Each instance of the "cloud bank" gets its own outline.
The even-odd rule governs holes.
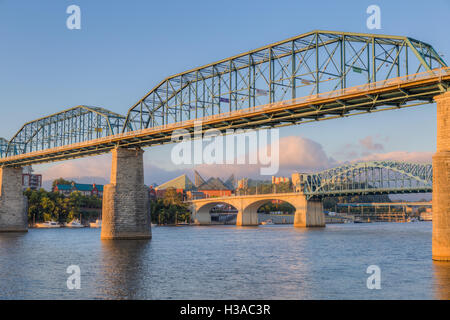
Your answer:
[[[345,162],[377,160],[393,160],[413,162],[431,162],[433,152],[414,152],[402,151],[382,152],[386,149],[383,144],[373,137],[369,136],[359,140],[354,144],[346,144],[339,152],[345,159],[341,161],[337,161],[326,153],[322,145],[317,142],[307,138],[298,136],[289,136],[279,139],[280,152],[278,176],[288,176],[294,172],[313,172],[333,167]],[[43,175],[44,187],[49,188],[53,180],[61,177],[83,183],[93,183],[106,184],[110,181],[111,155],[102,155],[94,157],[61,162],[39,170],[38,166],[35,170]],[[145,165],[145,184],[155,183],[160,184],[177,176],[186,173],[192,176],[192,169],[197,170],[206,177],[217,177],[226,178],[232,174],[238,177],[245,177],[269,179],[270,177],[260,175],[260,165],[208,165],[204,164],[190,167],[181,168],[174,165],[172,169],[164,169],[158,166],[158,163],[153,163],[146,158]],[[166,157],[170,163],[170,150]]]

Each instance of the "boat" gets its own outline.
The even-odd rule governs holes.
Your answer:
[[[37,223],[36,226],[38,228],[57,228],[61,227],[60,224],[54,221],[47,221],[43,223]]]
[[[273,221],[270,219],[267,220],[263,221],[262,220],[261,225],[274,225]]]
[[[94,222],[89,223],[89,227],[92,228],[101,228],[102,222],[102,220],[98,219]]]
[[[75,219],[73,220],[69,223],[66,224],[66,227],[71,228],[81,228],[86,227],[83,224],[82,225],[78,219]]]
[[[422,221],[432,221],[432,212],[430,211],[426,211],[428,212],[422,212],[420,215],[419,220]]]

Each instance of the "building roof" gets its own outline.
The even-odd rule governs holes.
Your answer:
[[[164,183],[154,189],[159,190],[164,190],[169,188],[180,189],[187,191],[208,190],[234,190],[235,186],[235,178],[233,174],[224,182],[218,178],[211,178],[206,181],[200,175],[197,171],[194,171],[195,177],[195,184],[184,174],[169,181]]]
[[[187,174],[182,175],[162,184],[155,188],[157,190],[164,190],[170,188],[188,190],[195,190],[195,186],[194,185],[191,181],[186,175]]]
[[[57,184],[56,186],[58,190],[63,191],[86,191],[90,192],[94,190],[94,186],[99,192],[103,192],[103,185],[91,184],[81,184],[74,183],[70,184]]]
[[[232,174],[224,183],[228,188],[234,190],[236,187],[236,180],[234,174]]]
[[[63,191],[68,190],[72,190],[73,186],[70,184],[66,185],[68,184],[61,185],[63,184],[57,184],[56,187],[58,190]]]
[[[225,185],[219,178],[210,178],[204,183],[199,186],[198,185],[198,190],[230,190],[230,188]]]
[[[199,187],[201,185],[205,183],[205,181],[201,176],[196,170],[194,170],[195,178],[195,187]]]

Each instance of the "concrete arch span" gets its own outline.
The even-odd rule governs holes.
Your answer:
[[[209,211],[215,206],[221,203],[227,204],[232,206],[238,210],[236,225],[241,226],[254,226],[258,225],[258,218],[257,211],[259,207],[272,200],[278,200],[286,202],[293,206],[295,210],[294,227],[325,227],[325,218],[323,212],[323,205],[321,200],[307,199],[303,193],[285,193],[283,194],[268,194],[214,198],[200,199],[191,201],[191,209],[193,213],[195,223],[200,225],[209,224],[211,223]]]
[[[231,205],[233,207],[237,210],[239,210],[233,204],[226,201],[214,201],[213,198],[211,202],[209,202],[203,203],[203,204],[199,206],[191,205],[191,210],[193,214],[193,220],[195,224],[202,225],[207,225],[211,224],[211,210],[215,207],[221,204]]]

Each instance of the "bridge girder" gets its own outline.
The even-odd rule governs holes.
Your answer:
[[[431,45],[408,37],[317,30],[197,68],[168,77],[162,81],[129,109],[123,131],[143,129],[223,113],[330,91],[417,73],[447,66]]]

